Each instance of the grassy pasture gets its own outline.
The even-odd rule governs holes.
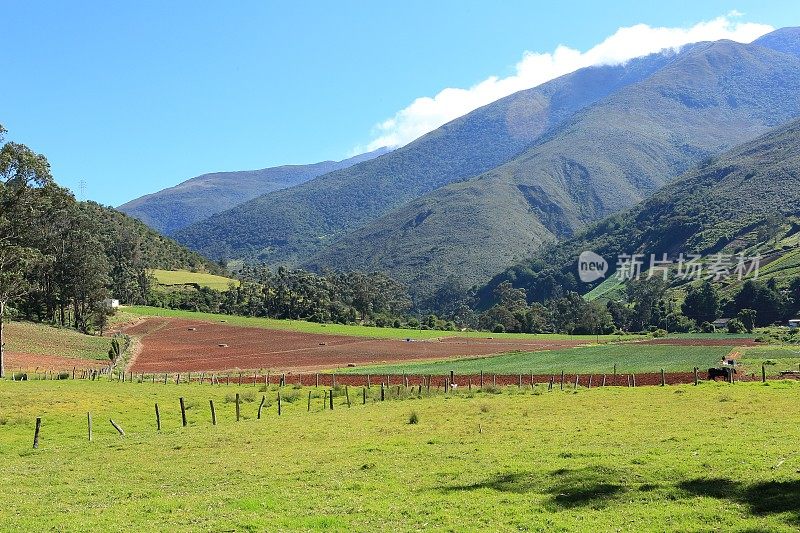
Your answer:
[[[700,386],[580,389],[575,393],[506,389],[500,394],[459,392],[454,394],[345,406],[343,397],[337,397],[334,411],[321,410],[321,398],[315,397],[312,412],[306,412],[307,390],[283,389],[284,396],[297,396],[277,417],[274,389],[261,421],[254,418],[262,392],[255,387],[66,381],[0,382],[0,449],[5,473],[0,479],[0,522],[5,530],[150,530],[377,530],[692,531],[794,531],[800,524],[800,454],[796,451],[800,435],[800,383],[701,384]],[[238,390],[245,398],[242,421],[235,422],[234,404],[225,400]],[[31,450],[35,416],[43,417],[40,448]],[[181,428],[178,397],[186,398],[189,427]],[[86,411],[93,412],[94,442],[86,439]],[[207,400],[215,399],[219,424],[211,427]],[[161,407],[162,432],[155,431],[154,402]],[[120,438],[108,422],[111,417],[128,433]],[[418,424],[408,424],[412,413],[417,413]]]
[[[174,270],[176,271],[155,269],[151,272],[159,284],[168,286],[188,284],[192,283],[218,290],[226,290],[231,283],[237,286],[239,285],[239,281],[231,278],[207,273],[199,273],[182,270]]]
[[[109,359],[107,354],[110,344],[110,339],[98,336],[86,335],[71,329],[54,327],[49,325],[26,322],[4,322],[7,351],[40,355],[105,360]]]
[[[765,363],[765,370],[768,375],[776,375],[785,370],[800,370],[800,346],[796,345],[764,345],[766,346],[750,347],[742,350],[742,354],[741,363],[746,366],[747,372],[760,373],[761,365]]]
[[[486,373],[511,374],[525,373],[544,374],[559,373],[563,370],[568,373],[612,373],[616,363],[619,373],[659,372],[661,368],[669,372],[675,371],[688,372],[694,367],[708,368],[719,362],[723,356],[729,353],[733,347],[707,346],[681,346],[623,343],[595,345],[538,352],[518,352],[493,356],[464,358],[441,361],[367,366],[341,370],[340,373],[411,374],[445,375],[451,370],[459,374],[476,374],[482,371]]]

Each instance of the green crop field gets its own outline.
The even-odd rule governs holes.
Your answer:
[[[159,284],[169,286],[187,284],[195,284],[218,290],[226,290],[230,284],[239,285],[239,281],[234,279],[207,273],[190,272],[185,270],[174,270],[176,271],[155,269],[152,272]]]
[[[461,374],[476,374],[481,371],[490,373],[507,374],[529,373],[540,374],[558,373],[563,370],[568,373],[612,373],[615,365],[620,373],[658,372],[661,368],[669,372],[676,371],[689,372],[695,367],[708,368],[719,362],[723,356],[730,352],[734,343],[730,347],[708,346],[680,346],[623,343],[597,345],[547,351],[510,353],[496,356],[464,358],[442,361],[366,366],[341,370],[340,373],[411,374],[425,374],[442,375],[452,371]]]
[[[110,340],[103,337],[83,334],[69,328],[59,328],[47,325],[28,322],[6,322],[4,335],[7,344],[6,349],[10,351],[40,355],[107,360]]]
[[[0,451],[4,472],[0,480],[0,523],[5,530],[113,531],[120,530],[210,531],[359,530],[709,531],[795,531],[800,525],[800,455],[796,449],[800,438],[800,383],[786,382],[660,387],[578,389],[577,393],[509,388],[499,393],[458,393],[345,406],[344,396],[336,396],[334,411],[322,410],[321,390],[315,392],[311,413],[306,411],[307,390],[284,389],[283,414],[277,416],[274,388],[261,420],[255,418],[261,394],[256,387],[67,381],[0,382]],[[34,419],[43,418],[39,449],[32,450]],[[233,396],[236,391],[243,395],[242,420],[236,423]],[[181,427],[178,397],[186,398],[188,427]],[[94,440],[87,441],[87,411],[93,412]],[[218,426],[210,425],[209,398],[216,402]],[[159,402],[163,430],[155,431],[154,407]],[[109,424],[112,418],[127,432],[123,438]],[[413,412],[419,423],[408,423]]]
[[[767,346],[749,347],[742,351],[741,363],[746,367],[749,372],[759,373],[762,365],[763,364],[768,375],[776,375],[783,371],[793,370],[796,371],[800,370],[800,346],[796,345],[765,345]]]
[[[376,338],[403,339],[407,338],[418,339],[432,339],[442,337],[452,337],[525,339],[576,340],[584,339],[588,342],[607,342],[628,339],[643,338],[637,335],[582,335],[506,333],[492,333],[473,331],[450,331],[411,329],[334,324],[322,324],[300,320],[285,320],[255,317],[247,317],[206,313],[141,306],[130,306],[122,309],[118,321],[135,316],[160,316],[217,322],[224,321],[229,325],[275,329],[332,335],[343,335]]]

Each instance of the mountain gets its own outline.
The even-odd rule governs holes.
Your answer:
[[[741,252],[748,258],[759,254],[763,256],[761,272],[766,277],[797,276],[800,270],[800,120],[795,120],[705,162],[668,185],[634,208],[606,219],[576,237],[542,251],[534,257],[495,276],[481,292],[483,299],[488,300],[494,287],[506,280],[527,289],[534,298],[548,297],[553,280],[558,280],[565,290],[576,290],[584,293],[600,284],[603,280],[587,285],[576,281],[578,255],[586,249],[605,257],[609,267],[605,283],[612,282],[617,258],[620,254],[667,255],[674,259],[681,253],[708,256],[719,253],[732,254]]]
[[[206,272],[216,274],[226,274],[225,270],[217,264],[188,249],[169,238],[162,235],[142,222],[112,208],[89,201],[77,203],[78,208],[87,214],[89,218],[95,222],[95,230],[106,251],[111,263],[123,256],[129,256],[131,261],[148,269],[187,270],[194,272]]]
[[[369,160],[389,152],[385,147],[371,152],[340,161],[328,161],[305,165],[288,165],[249,171],[221,172],[205,174],[185,181],[175,186],[138,198],[119,206],[119,210],[144,222],[162,233],[169,235],[184,227],[241,204],[263,194],[300,184],[319,176]]]
[[[583,69],[532,89],[519,92],[476,110],[441,127],[404,147],[370,161],[319,177],[304,184],[265,195],[176,232],[175,237],[181,242],[212,258],[245,258],[266,262],[272,265],[301,263],[338,237],[381,216],[413,199],[447,184],[487,171],[509,160],[558,126],[575,113],[621,88],[644,79],[674,59],[674,54],[657,54],[633,60],[622,66],[606,66]]]
[[[533,254],[546,242],[570,237],[589,223],[636,204],[677,175],[706,158],[755,137],[776,126],[800,115],[800,58],[762,45],[724,41],[695,45],[646,78],[622,88],[576,113],[507,163],[475,177],[440,188],[418,198],[334,242],[306,263],[317,268],[384,270],[423,293],[429,293],[449,282],[465,287],[484,283],[495,273]],[[792,49],[786,34],[775,40],[784,49]]]
[[[800,28],[796,27],[788,27],[776,30],[754,41],[753,44],[763,46],[778,51],[798,56],[800,56]]]

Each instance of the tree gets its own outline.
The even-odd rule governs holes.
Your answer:
[[[755,326],[755,324],[757,313],[754,309],[741,309],[737,316],[738,320],[742,323],[743,326],[748,333],[752,333]]]
[[[694,320],[699,324],[707,322],[711,323],[720,316],[720,299],[716,289],[707,279],[698,287],[691,285],[681,308],[684,315]]]
[[[739,318],[734,318],[727,322],[727,329],[729,333],[735,334],[742,333],[747,330],[745,326]]]
[[[28,273],[33,262],[37,257],[36,250],[24,245],[25,237],[32,229],[31,221],[24,216],[30,211],[30,201],[32,186],[44,186],[52,182],[48,163],[44,157],[33,152],[24,145],[10,142],[2,145],[0,149],[0,378],[5,377],[5,341],[3,323],[7,307],[10,301],[25,294],[29,287]],[[6,130],[0,124],[0,143],[3,143]]]
[[[779,292],[773,280],[765,284],[759,281],[747,280],[731,303],[731,311],[736,312],[743,309],[754,309],[756,313],[755,326],[765,326],[780,321],[786,313],[786,298]]]
[[[628,300],[632,305],[632,313],[630,317],[630,323],[631,329],[641,331],[646,329],[651,325],[656,325],[660,322],[661,314],[659,305],[666,291],[666,284],[661,278],[655,278],[644,279],[632,282],[626,287]]]
[[[497,304],[507,309],[513,313],[522,310],[527,307],[526,293],[525,289],[515,289],[510,281],[503,281],[493,291]]]

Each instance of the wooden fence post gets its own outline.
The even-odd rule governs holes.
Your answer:
[[[278,390],[277,395],[277,411],[279,416],[281,415],[282,411],[282,401],[281,394],[280,390]]]
[[[157,431],[160,431],[161,429],[160,413],[158,403],[155,403],[155,411],[157,427]]]
[[[238,376],[238,386],[241,386],[242,384],[242,373],[240,372]]]
[[[635,374],[632,374],[632,382],[634,389],[636,386],[636,379]]]
[[[91,443],[92,439],[92,421],[91,412],[87,412],[88,433],[88,439]]]
[[[216,425],[217,423],[216,416],[213,399],[209,399],[212,421],[212,425]]]
[[[262,395],[262,399],[259,406],[257,415],[257,419],[259,419],[260,420],[262,412],[263,407],[265,403],[265,395]]]
[[[574,390],[578,390],[577,389],[579,382],[579,374],[576,374],[576,377],[574,385]]]
[[[334,390],[332,389],[330,390],[329,399],[329,406],[330,410],[333,410],[334,408]]]
[[[698,368],[696,367],[695,366],[693,370],[694,372],[694,385],[698,385],[699,381],[698,374]]]
[[[561,374],[560,389],[563,390],[564,384],[564,370],[562,370]]]
[[[593,374],[590,374],[589,380],[588,383],[588,389],[591,389],[592,385],[593,378]]]
[[[33,446],[34,449],[37,449],[39,445],[39,439],[41,424],[41,417],[37,417],[36,419],[35,426],[35,432]]]
[[[238,422],[240,419],[240,396],[238,392],[237,392],[235,397],[236,411],[236,421]]]
[[[380,400],[383,402],[385,399],[385,390],[384,383],[381,383]]]
[[[660,372],[661,384],[661,386],[665,386],[665,372],[663,368],[662,368]]]
[[[603,374],[602,379],[602,385],[600,386],[605,387],[606,385],[606,374]]]
[[[367,374],[366,377],[366,385],[367,389],[371,388],[370,378],[370,374]]]
[[[351,404],[349,394],[349,389],[347,385],[345,387],[345,392],[348,408],[352,407],[351,406]]]
[[[187,422],[186,415],[184,399],[183,397],[180,397],[179,400],[181,411],[182,426],[185,427],[187,426]]]
[[[308,394],[308,402],[307,411],[310,412],[311,407],[311,403],[312,393],[309,389]]]
[[[113,419],[110,419],[110,422],[115,429],[117,430],[120,435],[124,437],[125,436],[125,432],[124,431],[118,424],[113,421]]]
[[[762,383],[766,383],[766,379],[765,366],[763,363],[761,368],[762,372]]]
[[[362,405],[366,405],[367,401],[367,389],[366,387],[362,387]]]
[[[479,384],[479,388],[481,388],[482,390],[484,383],[483,374],[483,370],[481,370],[480,373]]]

